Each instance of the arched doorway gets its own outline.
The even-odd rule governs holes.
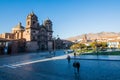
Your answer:
[[[44,51],[45,49],[45,45],[41,45],[41,50]]]

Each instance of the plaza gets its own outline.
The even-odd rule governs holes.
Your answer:
[[[100,55],[98,60],[97,57],[88,55],[89,56],[77,56],[77,60],[76,58],[75,60],[73,54],[69,54],[71,57],[70,63],[69,64],[66,58],[68,54],[64,54],[64,51],[62,50],[58,50],[60,51],[56,51],[56,55],[54,56],[52,56],[47,52],[33,53],[21,55],[11,56],[0,58],[0,80],[57,80],[55,79],[60,80],[119,80],[120,78],[119,73],[120,75],[120,60],[118,55],[118,59],[116,58],[118,60],[113,59],[113,57],[106,57],[104,55],[104,59],[107,59],[105,60],[101,59],[103,58],[102,56],[100,58]],[[75,61],[79,61],[81,66],[80,65],[80,70],[79,74],[75,72],[74,68],[73,67],[73,62]],[[47,57],[50,56],[52,57]]]

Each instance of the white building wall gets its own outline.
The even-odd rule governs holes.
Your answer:
[[[107,43],[109,48],[118,48],[119,46],[119,42],[109,42]]]

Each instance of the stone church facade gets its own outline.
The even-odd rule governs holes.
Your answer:
[[[54,42],[52,37],[53,33],[52,26],[52,21],[49,19],[45,20],[41,25],[38,21],[38,17],[32,12],[29,14],[28,15],[26,19],[26,25],[24,28],[20,22],[17,26],[16,26],[13,28],[11,33],[8,33],[0,34],[0,38],[10,39],[12,40],[25,39],[26,41],[26,50],[29,51],[44,50],[52,50],[53,48]]]

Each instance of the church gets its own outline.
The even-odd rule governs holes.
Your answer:
[[[50,19],[46,19],[42,24],[39,23],[38,18],[35,14],[36,13],[32,12],[31,13],[27,15],[26,20],[26,24],[25,28],[19,21],[18,25],[13,28],[11,33],[6,33],[0,34],[0,38],[2,38],[10,40],[14,40],[25,39],[26,41],[26,50],[29,51],[44,50],[52,50],[54,47],[54,39],[52,37],[53,33],[52,26],[52,21]]]

